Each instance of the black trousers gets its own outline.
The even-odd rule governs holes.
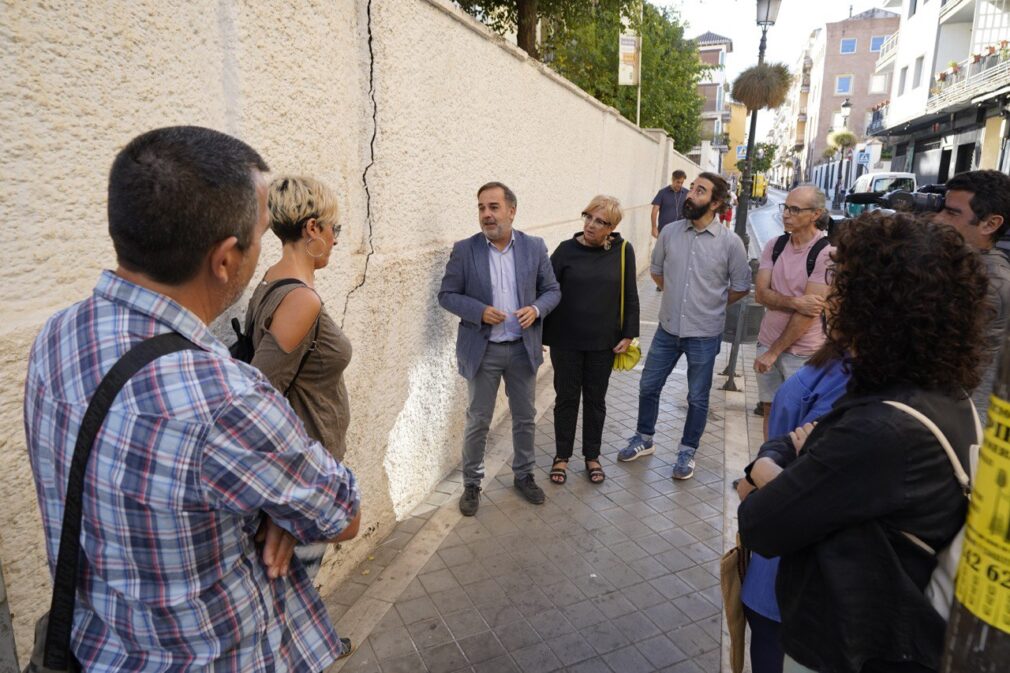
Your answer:
[[[550,356],[554,371],[554,387],[556,395],[554,418],[557,457],[567,459],[572,457],[578,416],[580,397],[583,405],[583,432],[582,453],[586,460],[598,460],[600,453],[603,427],[606,416],[606,395],[613,366],[614,354],[611,350],[597,351],[585,351],[569,350],[551,347]]]

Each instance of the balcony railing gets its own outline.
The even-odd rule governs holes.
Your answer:
[[[900,31],[896,31],[887,37],[883,43],[878,53],[878,57],[875,68],[878,70],[889,63],[897,53],[898,40]]]
[[[992,54],[982,56],[979,60],[967,59],[935,76],[926,107],[927,114],[937,112],[953,104],[960,103],[1010,84],[1010,50],[1003,48]]]
[[[886,120],[889,106],[885,105],[879,109],[872,112],[871,120],[866,129],[865,135],[870,136],[875,135],[883,131],[886,127]]]

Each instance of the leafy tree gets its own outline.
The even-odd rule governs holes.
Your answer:
[[[456,0],[457,4],[465,11],[473,15],[499,34],[516,29],[518,46],[534,58],[540,58],[536,38],[536,30],[537,22],[543,19],[565,25],[582,23],[601,7],[611,10],[625,10],[629,12],[638,8],[637,0],[596,0],[592,2],[585,0]]]
[[[771,169],[778,146],[772,143],[756,143],[752,160],[752,174],[765,172]],[[739,160],[736,165],[738,170],[742,173],[746,164],[746,160]]]
[[[637,87],[618,85],[618,44],[623,20],[642,35],[642,81],[641,126],[663,129],[673,137],[676,147],[685,150],[697,145],[700,138],[700,117],[704,101],[697,91],[697,84],[710,67],[700,62],[696,44],[685,38],[683,26],[673,11],[636,0],[456,0],[457,4],[497,32],[504,33],[517,28],[518,45],[532,56],[539,57],[535,37],[536,22],[542,20],[541,45],[545,63],[597,99],[615,108],[630,121],[636,119]]]
[[[700,118],[704,100],[697,90],[698,83],[710,67],[700,62],[696,43],[685,38],[683,26],[671,10],[657,8],[646,2],[642,18],[641,109],[641,126],[663,129],[673,137],[676,147],[686,151],[700,140]],[[624,3],[599,1],[594,5],[584,2],[593,9],[588,20],[563,24],[552,22],[544,38],[544,61],[553,69],[602,102],[615,108],[630,121],[636,119],[637,87],[618,85],[618,46]],[[629,18],[633,31],[639,27],[639,16]]]

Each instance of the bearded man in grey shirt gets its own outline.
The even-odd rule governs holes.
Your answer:
[[[650,272],[654,280],[664,291],[659,317],[660,324],[649,348],[641,379],[637,431],[617,457],[622,461],[630,461],[655,452],[653,437],[658,416],[661,390],[683,353],[688,363],[688,411],[673,473],[673,479],[688,479],[694,475],[695,455],[706,424],[715,359],[719,352],[727,306],[745,296],[751,287],[751,272],[743,243],[737,235],[720,224],[717,215],[728,206],[729,187],[721,176],[703,171],[692,183],[683,207],[685,218],[663,228],[652,256]]]

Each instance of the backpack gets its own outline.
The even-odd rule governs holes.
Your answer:
[[[925,594],[936,611],[948,622],[954,598],[955,581],[964,539],[964,526],[963,524],[948,546],[944,549],[936,550],[915,535],[904,531],[899,532],[918,547],[936,557],[937,564],[925,589]],[[931,431],[945,451],[964,495],[970,503],[972,484],[977,467],[979,450],[983,437],[981,425],[976,408],[969,397],[976,429],[976,443],[969,446],[970,475],[965,472],[948,440],[936,424],[923,414],[909,406],[895,401],[885,401],[885,403],[906,413],[915,418]]]
[[[246,363],[251,363],[255,350],[252,337],[254,314],[249,312],[246,317],[246,331],[242,332],[242,325],[237,317],[231,319],[231,325],[236,334],[236,342],[229,346],[229,352],[233,358]],[[270,294],[275,290],[283,286],[293,284],[303,284],[299,280],[289,278],[278,281],[268,288],[259,306],[263,305]]]
[[[829,245],[829,237],[823,236],[815,242],[808,252],[806,263],[807,277],[811,276],[815,267],[817,258],[822,250]],[[772,251],[772,265],[774,265],[786,246],[790,239],[790,234],[786,233],[777,238]]]

